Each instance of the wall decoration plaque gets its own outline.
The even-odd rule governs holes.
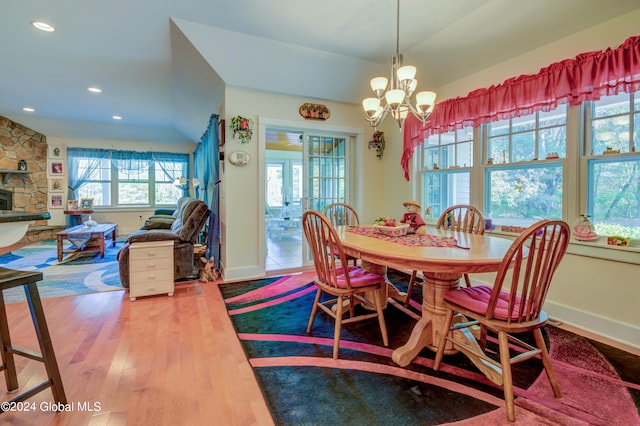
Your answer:
[[[299,107],[299,112],[302,117],[306,119],[317,120],[327,120],[330,116],[330,111],[325,105],[321,104],[305,103]]]

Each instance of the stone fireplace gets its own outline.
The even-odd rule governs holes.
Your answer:
[[[36,213],[48,212],[47,149],[46,136],[0,115],[0,210],[11,210],[15,212]],[[47,239],[54,239],[53,234],[61,228],[48,226],[48,220],[37,220],[30,228],[22,242],[29,242]],[[20,161],[26,162],[27,173],[9,173],[13,171],[18,171]]]

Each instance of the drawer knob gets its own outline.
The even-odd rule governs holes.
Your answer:
[[[148,266],[153,267],[155,267],[156,266],[154,262],[150,262]]]
[[[151,257],[155,256],[155,252],[154,251],[150,251],[149,250],[148,255]]]
[[[152,275],[149,275],[149,279],[155,279],[155,275],[154,274],[150,274]]]

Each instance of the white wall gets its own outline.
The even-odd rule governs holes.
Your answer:
[[[195,144],[186,144],[182,141],[176,144],[158,144],[136,141],[114,140],[74,139],[51,136],[47,136],[47,144],[61,145],[67,148],[84,148],[128,150],[146,152],[170,152],[190,154],[195,150]],[[92,218],[98,222],[112,222],[118,224],[118,235],[127,235],[139,229],[142,224],[153,212],[156,208],[143,208],[109,209],[97,208]],[[50,209],[52,217],[49,221],[49,225],[65,225],[64,209]],[[64,187],[68,185],[68,173],[64,175]],[[64,191],[64,205],[66,205],[67,192]],[[65,152],[65,162],[67,157]]]
[[[228,87],[225,94],[225,118],[228,123],[237,114],[254,120],[254,128],[253,137],[250,143],[244,144],[233,138],[231,131],[227,127],[225,150],[226,159],[221,192],[221,229],[223,244],[221,259],[222,269],[226,280],[244,279],[264,275],[264,263],[260,246],[264,237],[264,211],[260,206],[263,189],[260,182],[264,167],[260,168],[259,160],[264,161],[264,153],[259,151],[260,142],[258,129],[260,120],[281,120],[304,129],[312,125],[316,128],[325,128],[329,131],[338,127],[352,128],[358,133],[370,136],[372,132],[368,130],[361,114],[359,106]],[[368,151],[363,142],[359,141],[355,144],[353,152],[358,173],[354,187],[354,197],[356,205],[375,203],[378,199],[375,193],[380,193],[378,176],[371,175],[368,168],[369,162],[376,160],[375,151]],[[331,117],[324,122],[304,120],[298,113],[299,106],[306,102],[323,103],[331,110]],[[241,150],[249,153],[251,160],[247,166],[241,167],[231,165],[228,160],[230,153],[236,150]],[[366,181],[371,181],[372,185],[362,185]]]

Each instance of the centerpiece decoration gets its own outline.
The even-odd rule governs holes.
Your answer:
[[[374,222],[373,227],[376,232],[387,235],[396,237],[406,235],[410,227],[409,224],[398,224],[394,218],[386,216],[388,217],[381,217]]]
[[[232,118],[230,128],[233,132],[233,137],[239,139],[243,143],[247,143],[251,140],[252,132],[253,120],[238,115]]]
[[[379,160],[383,157],[385,146],[385,139],[383,131],[375,131],[373,134],[373,139],[369,143],[369,148],[376,148],[376,155]]]

